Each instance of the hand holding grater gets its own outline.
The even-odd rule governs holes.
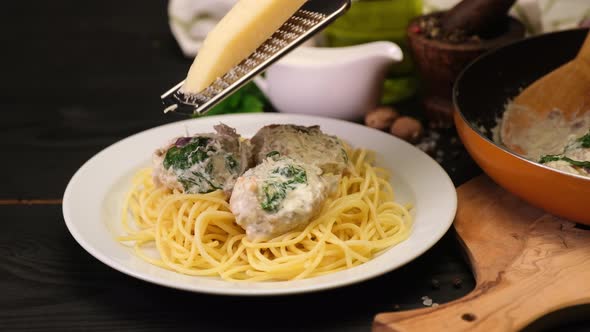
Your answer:
[[[190,115],[204,115],[214,106],[226,98],[266,69],[272,64],[303,43],[344,13],[350,6],[350,0],[309,0],[292,16],[268,39],[253,53],[221,77],[217,78],[209,87],[196,94],[184,93],[181,89],[186,81],[179,83],[160,97],[165,106],[164,112],[175,112]]]

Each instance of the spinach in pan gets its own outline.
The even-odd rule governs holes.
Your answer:
[[[546,155],[541,158],[539,162],[543,164],[553,161],[558,161],[560,160],[565,161],[569,163],[573,166],[584,168],[590,168],[590,161],[582,161],[574,160],[570,158],[564,156],[558,155]]]
[[[577,142],[579,142],[583,148],[590,148],[590,131],[585,135],[583,136],[578,139],[577,138]]]

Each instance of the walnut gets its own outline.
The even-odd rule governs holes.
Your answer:
[[[413,143],[417,143],[422,136],[424,131],[421,123],[417,120],[411,117],[404,116],[399,118],[390,126],[390,133],[408,142]]]
[[[398,112],[392,108],[383,106],[384,107],[379,107],[372,111],[366,114],[365,119],[365,124],[369,127],[381,130],[387,130],[399,116]]]

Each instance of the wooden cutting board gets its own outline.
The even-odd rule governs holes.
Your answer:
[[[518,331],[548,313],[570,306],[590,303],[590,231],[576,228],[574,223],[559,219],[531,206],[500,188],[487,177],[479,177],[458,188],[459,205],[454,226],[474,272],[476,281],[476,288],[464,297],[438,307],[391,313],[383,313],[376,316],[373,326],[374,332],[447,331]]]

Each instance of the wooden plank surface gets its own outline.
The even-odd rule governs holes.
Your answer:
[[[0,219],[5,228],[0,237],[0,331],[36,330],[61,331],[81,329],[93,331],[129,330],[134,331],[162,331],[170,329],[201,331],[275,331],[278,327],[287,331],[365,331],[369,329],[374,315],[379,311],[420,307],[423,295],[428,295],[440,302],[446,302],[463,295],[473,286],[469,279],[469,271],[462,261],[453,238],[449,237],[416,261],[394,272],[367,282],[340,289],[315,294],[261,298],[246,298],[195,294],[157,286],[135,279],[111,269],[86,253],[67,232],[61,213],[61,206],[0,206]],[[434,291],[429,284],[432,277],[440,281],[440,289]],[[464,280],[461,289],[453,286],[454,277]]]

